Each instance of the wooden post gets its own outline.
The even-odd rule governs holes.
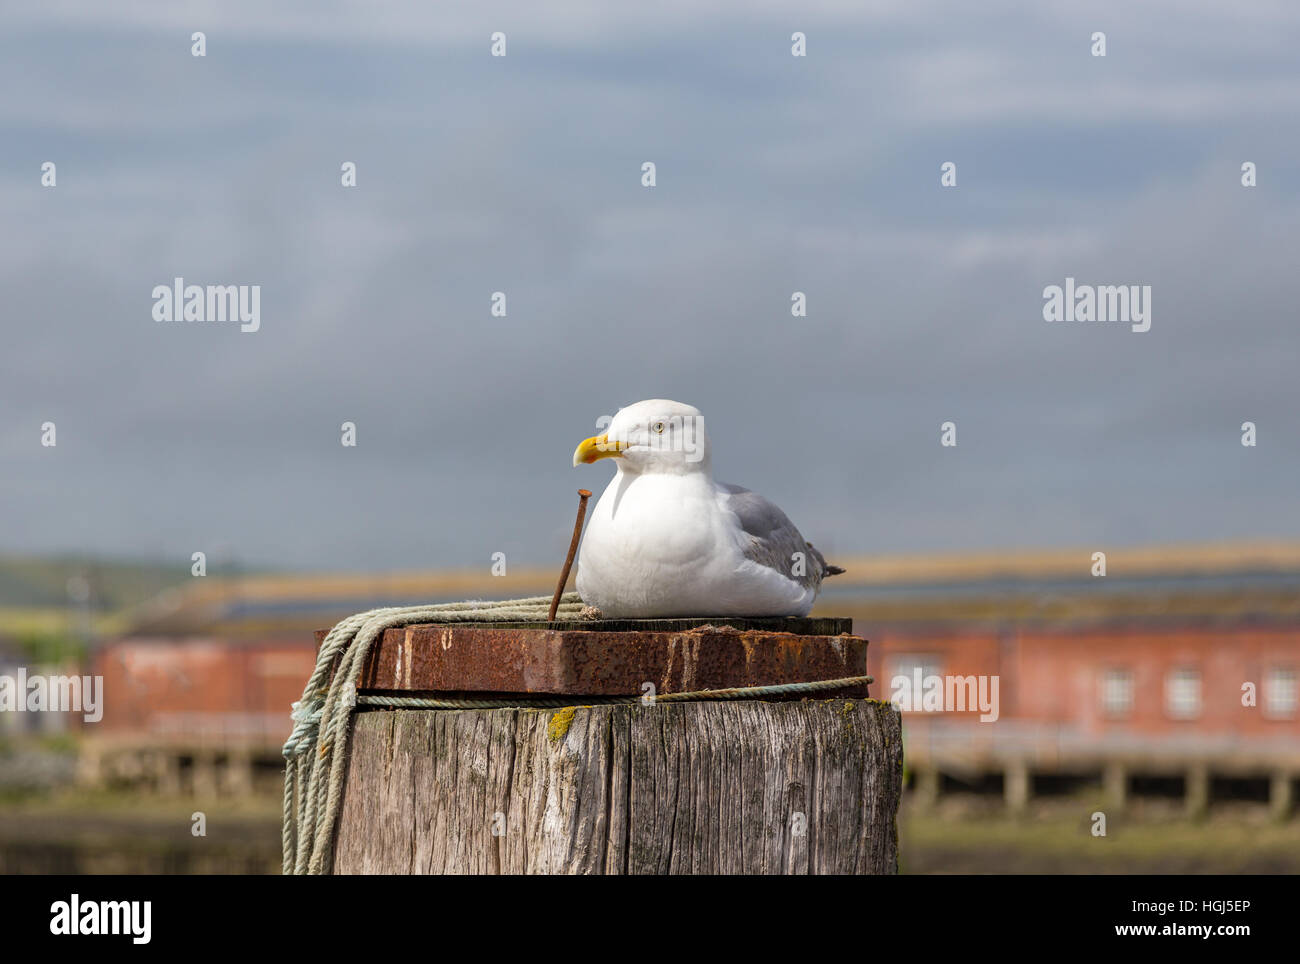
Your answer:
[[[1031,794],[1031,775],[1027,762],[1022,759],[1014,759],[1007,763],[1004,773],[1004,798],[1009,811],[1015,814],[1023,813],[1027,810]]]
[[[81,741],[77,764],[77,779],[79,785],[95,788],[103,786],[105,782],[104,748],[98,739],[88,738]]]
[[[1194,763],[1189,766],[1185,774],[1185,802],[1186,812],[1189,817],[1195,819],[1204,817],[1208,810],[1210,790],[1210,779],[1208,767],[1205,763]]]
[[[920,809],[928,811],[934,808],[937,804],[940,796],[941,778],[940,771],[932,764],[927,764],[916,769],[915,776],[915,789],[917,805]]]
[[[237,746],[228,751],[224,767],[222,768],[219,791],[223,795],[242,797],[250,796],[253,792],[253,766],[251,750],[247,747]]]
[[[890,705],[874,700],[837,699],[774,703],[754,701],[491,710],[367,712],[357,715],[334,861],[334,873],[876,874],[897,872],[896,812],[901,792],[902,753],[900,716]]]
[[[1124,809],[1127,805],[1128,787],[1128,771],[1126,766],[1123,762],[1116,760],[1106,762],[1103,773],[1103,781],[1105,797],[1108,805],[1113,809],[1117,811]]]
[[[1269,806],[1270,815],[1277,820],[1285,820],[1289,818],[1293,809],[1292,775],[1287,769],[1277,769],[1270,775]]]
[[[901,716],[891,705],[866,697],[866,640],[851,635],[851,622],[837,619],[606,621],[530,624],[414,626],[386,632],[371,651],[357,685],[361,694],[514,694],[520,705],[492,709],[361,709],[355,714],[331,869],[334,873],[873,874],[897,872],[896,814],[902,790]],[[657,697],[739,687],[845,682],[805,697],[803,688],[761,699],[671,701]],[[599,704],[599,697],[635,697],[642,693],[653,699]],[[573,706],[528,706],[542,699],[572,701]]]
[[[191,771],[191,791],[193,795],[200,798],[209,799],[217,795],[218,772],[215,751],[199,748],[193,752]]]
[[[182,794],[180,764],[175,751],[165,747],[161,747],[149,752],[149,758],[154,776],[156,790],[160,796],[178,796]]]

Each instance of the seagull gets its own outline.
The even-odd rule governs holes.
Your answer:
[[[714,482],[704,418],[696,407],[674,401],[654,398],[619,409],[604,434],[583,440],[573,454],[574,467],[611,458],[617,471],[594,508],[581,545],[576,586],[581,599],[608,618],[648,618],[697,616],[802,616],[809,613],[824,578],[845,571],[827,564],[821,553],[806,541],[781,508],[744,487]]]

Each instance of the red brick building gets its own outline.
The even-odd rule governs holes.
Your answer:
[[[1249,783],[1280,813],[1290,811],[1300,777],[1300,580],[1268,574],[1219,580],[1169,577],[1152,586],[1119,585],[1102,593],[1094,582],[986,586],[973,594],[969,585],[944,585],[910,595],[906,604],[877,589],[873,601],[854,607],[855,631],[870,638],[869,671],[876,677],[875,694],[886,700],[903,695],[906,759],[924,796],[933,797],[943,786],[999,784],[1011,804],[1022,806],[1040,783],[1100,779],[1120,804],[1139,782],[1173,780],[1193,810],[1207,806],[1227,782]],[[981,723],[982,713],[949,700],[926,709],[909,707],[907,679],[943,679],[951,695],[996,677],[997,720]]]
[[[857,634],[867,636],[874,695],[890,699],[895,677],[938,677],[954,694],[996,681],[996,721],[980,722],[981,712],[948,708],[904,712],[908,773],[926,798],[951,785],[995,786],[1017,807],[1052,781],[1101,780],[1118,803],[1146,781],[1174,781],[1192,809],[1212,803],[1218,780],[1249,781],[1280,812],[1290,811],[1300,765],[1300,549],[1213,547],[1193,550],[1111,553],[1111,577],[1090,577],[1087,553],[847,562],[848,572],[827,585],[818,613],[853,616]],[[271,769],[290,727],[288,714],[314,664],[314,631],[356,611],[376,606],[546,592],[551,573],[514,577],[510,583],[464,577],[288,577],[208,590],[97,650],[92,672],[105,676],[105,712],[92,734],[102,746],[178,747],[195,761],[241,761],[253,755]],[[159,780],[172,781],[171,764],[154,761]]]

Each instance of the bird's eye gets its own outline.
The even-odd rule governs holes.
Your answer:
[[[657,421],[651,427],[653,432],[657,434],[663,434],[665,427],[665,423],[662,421]]]

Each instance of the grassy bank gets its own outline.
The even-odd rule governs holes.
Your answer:
[[[1065,803],[1039,808],[1021,819],[998,812],[954,812],[941,809],[925,814],[906,807],[898,821],[903,874],[953,873],[1149,874],[1221,874],[1300,873],[1300,818],[1281,823],[1269,819],[1262,807],[1231,808],[1199,820],[1188,820],[1174,807],[1146,807],[1107,817],[1105,837],[1092,834],[1094,808],[1083,801],[1076,805]]]

